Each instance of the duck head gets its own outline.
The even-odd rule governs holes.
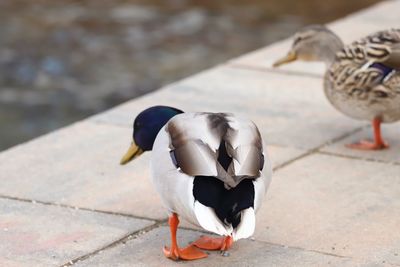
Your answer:
[[[329,65],[333,61],[335,57],[336,52],[340,50],[343,46],[342,42],[338,36],[326,27],[322,25],[312,25],[304,28],[297,32],[294,36],[294,40],[291,48],[287,55],[280,59],[276,61],[273,65],[273,67],[277,67],[284,64],[298,60],[309,61],[322,61]]]
[[[151,151],[155,140],[158,133],[161,129],[170,119],[176,115],[183,113],[183,111],[172,107],[164,106],[154,106],[145,110],[138,114],[134,121],[133,126],[133,140],[128,150],[122,158],[119,164],[123,165],[129,162],[135,158],[139,156],[146,151]]]

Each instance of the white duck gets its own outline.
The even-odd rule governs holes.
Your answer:
[[[174,260],[192,260],[207,257],[207,254],[199,249],[216,250],[228,250],[234,241],[251,236],[255,228],[255,213],[259,209],[270,182],[272,173],[270,162],[265,151],[261,136],[255,124],[249,120],[225,113],[185,113],[175,108],[163,106],[154,106],[143,111],[136,117],[133,127],[133,143],[122,159],[120,164],[124,164],[146,151],[152,150],[152,177],[154,184],[170,214],[169,223],[171,234],[171,248],[165,247],[164,252],[165,256]],[[223,237],[215,238],[204,236],[183,249],[178,247],[176,236],[177,228],[179,223],[178,214],[190,222]]]

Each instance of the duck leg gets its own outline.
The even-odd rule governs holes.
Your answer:
[[[193,245],[192,244],[182,249],[178,247],[176,236],[178,226],[179,222],[178,215],[174,212],[169,218],[168,222],[170,227],[171,237],[171,248],[165,247],[164,247],[163,251],[165,256],[173,260],[183,259],[184,260],[192,260],[199,259],[207,257],[207,254],[198,249]]]
[[[231,236],[219,237],[213,237],[203,236],[200,238],[191,244],[199,248],[209,250],[220,250],[224,251],[229,249],[232,245],[233,243],[233,239]]]
[[[350,144],[346,145],[347,147],[355,149],[368,150],[379,150],[384,149],[389,147],[387,143],[385,142],[384,141],[381,135],[381,129],[380,124],[381,126],[381,121],[379,118],[375,118],[372,122],[373,127],[374,131],[374,142],[369,141],[367,140],[363,140],[358,143]]]

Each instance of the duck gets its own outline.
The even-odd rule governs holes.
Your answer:
[[[370,150],[381,150],[389,147],[388,143],[384,141],[381,131],[381,123],[392,123],[400,120],[400,29],[391,29],[379,31],[346,45],[342,41],[335,33],[323,25],[312,25],[303,28],[294,35],[291,48],[287,54],[274,63],[273,68],[298,60],[307,61],[323,61],[327,67],[323,78],[324,92],[328,100],[337,110],[354,119],[370,121],[374,132],[374,141],[362,140],[345,146],[353,149]]]
[[[139,113],[134,120],[133,127],[133,140],[129,148],[122,158],[120,164],[124,165],[147,151],[151,151],[151,175],[153,183],[169,215],[168,220],[171,236],[171,245],[163,247],[163,252],[166,257],[173,260],[194,260],[208,257],[204,250],[219,250],[223,252],[229,249],[235,241],[252,236],[255,229],[255,213],[259,210],[271,180],[272,171],[270,162],[260,132],[257,127],[251,120],[236,116],[230,113],[190,112],[186,113],[176,108],[167,106],[152,106]],[[218,236],[202,236],[194,242],[183,248],[177,245],[177,231],[180,217]]]

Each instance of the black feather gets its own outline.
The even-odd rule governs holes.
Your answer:
[[[225,141],[222,141],[218,149],[218,156],[217,160],[225,170],[227,172],[230,165],[232,162],[232,157],[229,156],[226,149]]]
[[[230,189],[226,189],[223,182],[214,177],[206,176],[196,176],[194,180],[193,191],[194,198],[202,204],[206,206],[214,209],[217,216],[223,223],[227,225],[231,224],[235,228],[238,226],[241,220],[241,211],[254,206],[254,202],[255,192],[252,180],[246,179],[241,182],[235,187]]]

